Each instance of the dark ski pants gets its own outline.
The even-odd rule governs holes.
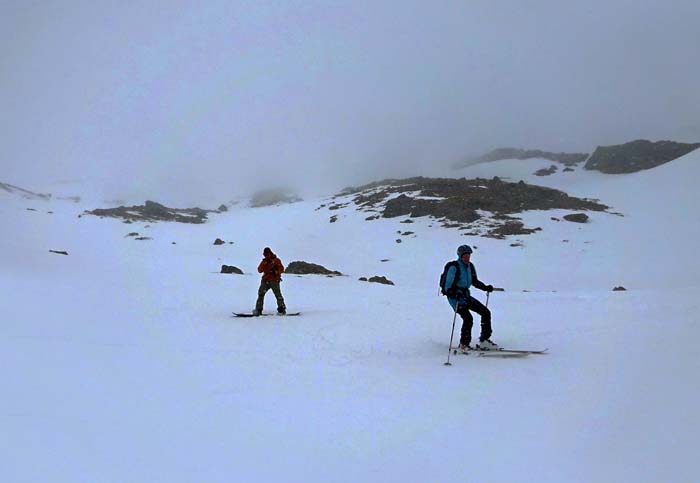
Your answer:
[[[491,319],[491,311],[477,299],[470,296],[465,300],[458,301],[457,312],[461,317],[463,322],[461,330],[460,344],[469,345],[471,341],[471,332],[473,324],[473,318],[470,310],[480,315],[481,319],[481,332],[479,340],[482,341],[490,338],[492,334]]]
[[[280,282],[261,282],[258,292],[258,297],[256,303],[256,310],[261,313],[263,312],[264,297],[268,290],[272,289],[277,301],[277,310],[280,312],[286,311],[285,302],[281,292],[280,286]]]

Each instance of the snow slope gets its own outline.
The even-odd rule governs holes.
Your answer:
[[[286,206],[252,209],[238,205],[204,225],[134,224],[77,215],[92,206],[59,201],[27,200],[0,192],[0,217],[5,235],[0,242],[0,372],[5,392],[0,401],[0,461],[4,481],[305,481],[387,481],[688,482],[696,480],[700,392],[695,376],[700,369],[696,348],[700,288],[696,250],[700,221],[694,209],[700,199],[693,185],[700,177],[700,151],[652,170],[618,177],[580,170],[541,178],[530,174],[552,163],[543,160],[489,163],[464,169],[458,176],[501,176],[559,188],[573,195],[597,198],[625,216],[593,212],[587,225],[553,221],[565,212],[531,212],[522,216],[527,225],[544,228],[534,235],[498,240],[465,237],[425,218],[407,226],[400,219],[364,221],[366,215],[349,207],[335,211],[317,208],[328,200],[313,200]],[[452,356],[453,366],[444,367],[453,317],[445,300],[437,295],[437,277],[462,242],[478,246],[473,260],[483,281],[506,288],[488,299],[494,318],[494,340],[505,347],[550,348],[550,354],[513,360]],[[285,263],[296,260],[318,263],[347,275],[342,277],[284,276],[283,291],[289,310],[302,310],[301,318],[235,319],[229,313],[253,308],[259,278],[255,271],[263,246],[271,246]],[[386,275],[396,286],[360,283],[358,276]],[[223,263],[243,268],[244,276],[216,274]],[[125,237],[131,231],[153,238],[145,242]],[[235,243],[213,247],[216,237]],[[268,294],[266,310],[274,310],[272,293]],[[400,237],[398,231],[415,231],[416,236]],[[67,250],[68,257],[47,250]],[[627,292],[611,292],[619,284]]]

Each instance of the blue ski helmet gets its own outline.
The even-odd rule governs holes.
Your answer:
[[[458,247],[457,252],[458,256],[460,257],[464,254],[472,254],[473,252],[472,248],[468,245],[462,245]]]

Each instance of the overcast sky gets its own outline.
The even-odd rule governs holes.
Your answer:
[[[252,188],[304,181],[305,187],[342,186],[379,177],[412,175],[435,163],[447,164],[470,154],[505,146],[589,153],[596,145],[615,144],[639,138],[700,141],[700,0],[529,1],[525,0],[402,1],[129,1],[69,0],[58,2],[0,1],[0,180],[33,189],[55,180],[84,179],[111,196],[174,192],[183,204],[209,192],[223,199]]]

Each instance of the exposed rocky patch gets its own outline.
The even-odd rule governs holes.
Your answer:
[[[218,238],[216,238],[216,239],[213,243],[213,245],[224,245],[225,243],[222,239]]]
[[[558,167],[556,165],[552,165],[548,168],[545,168],[538,170],[533,174],[536,176],[548,176],[554,174],[558,171]]]
[[[222,265],[220,273],[225,274],[238,274],[242,275],[244,272],[239,268],[234,266],[230,266],[223,264],[225,265]]]
[[[298,202],[303,200],[292,191],[292,190],[284,188],[275,188],[277,189],[262,190],[255,193],[253,195],[250,202],[250,207],[261,207]]]
[[[621,286],[617,286],[613,288],[613,291],[626,291],[627,289],[625,287]]]
[[[700,147],[700,143],[691,144],[668,141],[653,142],[646,140],[637,140],[625,144],[608,146],[598,146],[584,166],[586,170],[597,170],[609,174],[618,174],[631,173],[656,167],[678,158]]]
[[[50,253],[58,254],[67,256],[69,255],[68,252],[65,251],[49,250]]]
[[[505,182],[496,177],[490,180],[482,179],[423,178],[419,177],[400,180],[386,180],[355,188],[347,188],[342,193],[347,196],[354,196],[353,201],[360,211],[379,211],[384,218],[407,216],[414,218],[428,216],[441,220],[442,226],[469,230],[468,234],[502,238],[511,235],[526,235],[542,228],[528,228],[514,215],[530,210],[550,210],[554,209],[606,211],[608,207],[596,201],[572,197],[559,190],[527,184],[522,181],[515,183]]]
[[[575,165],[584,161],[588,158],[588,153],[563,153],[565,152],[556,153],[538,150],[529,150],[514,148],[499,148],[479,156],[467,158],[466,162],[457,167],[463,167],[474,164],[510,159],[516,159],[521,160],[537,158],[558,162],[567,166]]]
[[[285,273],[303,275],[310,274],[314,274],[336,276],[342,275],[342,272],[330,270],[320,265],[301,261],[294,261],[289,263],[285,270]]]
[[[383,276],[374,276],[369,278],[363,277],[361,277],[357,280],[373,283],[378,283],[388,285],[395,285],[393,281],[390,280]]]
[[[166,207],[158,203],[151,201],[146,201],[144,205],[127,207],[123,206],[107,209],[98,209],[84,212],[87,214],[103,217],[110,217],[123,219],[126,222],[144,222],[171,221],[184,223],[201,224],[207,222],[207,214],[212,211],[198,208],[179,209]]]

